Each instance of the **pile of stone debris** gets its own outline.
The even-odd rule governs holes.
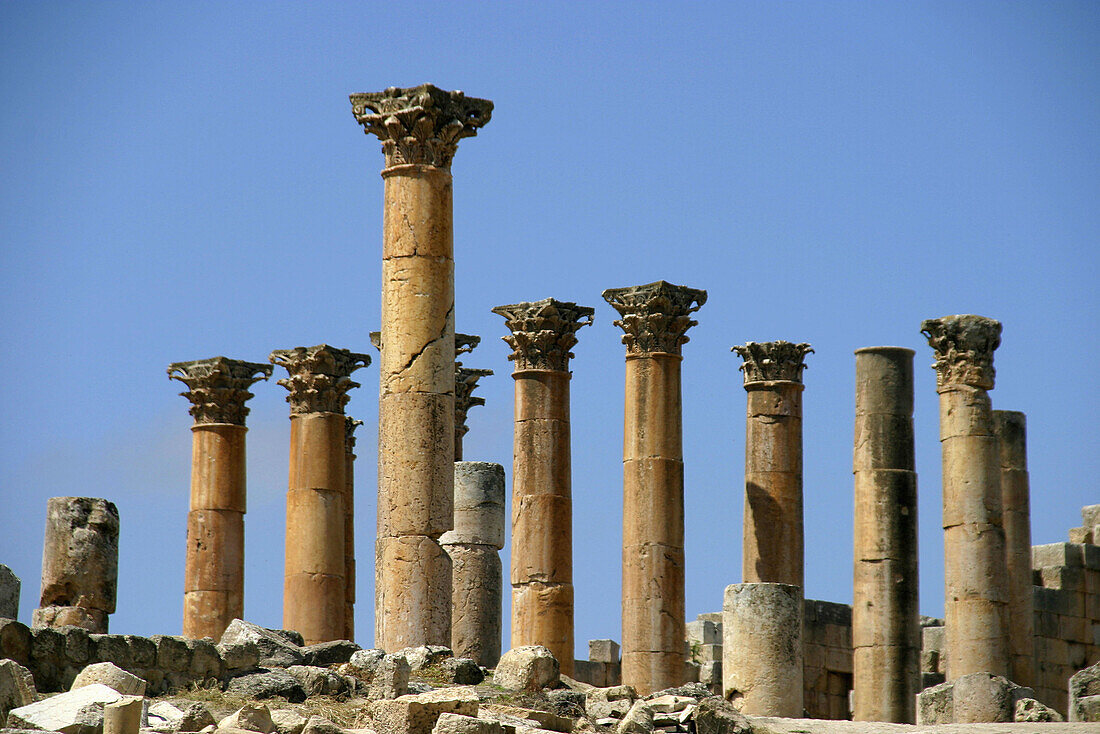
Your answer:
[[[292,734],[549,734],[553,732],[696,732],[700,734],[746,734],[756,730],[728,704],[697,683],[640,698],[630,686],[599,688],[560,675],[558,662],[544,646],[519,647],[505,653],[493,672],[478,666],[473,660],[454,657],[446,647],[418,647],[391,653],[362,649],[348,641],[325,643],[325,650],[312,649],[303,665],[303,647],[292,634],[235,620],[216,647],[225,671],[221,678],[156,697],[144,678],[107,660],[87,665],[77,674],[68,691],[52,696],[39,696],[32,673],[14,660],[0,660],[0,725],[13,730],[55,731],[70,734],[170,734],[181,732]]]

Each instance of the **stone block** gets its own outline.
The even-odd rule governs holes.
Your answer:
[[[503,688],[515,690],[537,691],[557,683],[560,676],[560,667],[558,662],[547,648],[540,646],[522,646],[510,650],[503,654],[494,672],[494,683]]]
[[[349,640],[334,640],[303,647],[301,651],[305,658],[304,665],[323,667],[340,664],[348,662],[353,654],[361,649],[359,645]]]
[[[222,720],[218,724],[219,729],[233,728],[238,729],[243,729],[264,734],[269,734],[275,730],[270,710],[265,704],[247,704]]]
[[[1039,569],[1049,567],[1082,567],[1084,562],[1083,546],[1079,544],[1063,543],[1048,544],[1032,546],[1032,569]]]
[[[140,696],[126,696],[116,702],[105,704],[103,708],[103,734],[138,734],[142,722],[144,711],[144,698]]]
[[[272,722],[276,732],[279,734],[301,734],[308,721],[306,717],[296,711],[289,709],[279,709],[271,713]]]
[[[1084,525],[1089,527],[1097,525],[1100,525],[1100,504],[1095,504],[1082,507],[1081,509],[1081,513]]]
[[[437,720],[431,734],[504,734],[504,730],[499,722],[485,720],[453,713],[442,713]]]
[[[637,697],[635,690],[630,686],[623,685],[603,688],[594,688],[586,692],[585,709],[586,716],[593,720],[608,718],[622,718],[633,704]]]
[[[75,690],[92,684],[103,684],[115,690],[124,696],[144,696],[146,687],[146,681],[110,662],[100,662],[85,667],[72,683],[71,690]]]
[[[305,700],[306,693],[297,679],[285,670],[278,669],[248,674],[231,679],[226,688],[227,693],[238,695],[242,697],[260,700],[277,697],[282,697],[292,703],[299,703]]]
[[[11,659],[24,666],[30,666],[33,639],[31,629],[14,619],[0,618],[0,658]]]
[[[1077,672],[1070,677],[1068,686],[1069,698],[1069,721],[1100,721],[1100,662]]]
[[[285,670],[297,679],[308,696],[321,695],[334,697],[346,691],[348,685],[343,677],[330,669],[315,666],[304,666],[290,666]]]
[[[960,723],[1001,723],[1014,721],[1017,702],[1026,698],[1035,698],[1033,689],[1018,686],[1005,678],[988,673],[973,673],[925,690],[918,694],[917,709],[917,725],[926,725]]]
[[[742,715],[728,702],[718,697],[713,697],[700,700],[694,716],[695,730],[697,734],[750,734],[757,730],[746,717]]]
[[[1034,618],[1034,634],[1038,637],[1057,637],[1059,633],[1059,615],[1053,612],[1045,611],[1036,611],[1033,616]]]
[[[694,661],[701,664],[722,661],[722,644],[703,644],[698,647],[697,653],[694,657]]]
[[[620,662],[620,647],[618,643],[613,640],[607,639],[600,639],[598,640],[590,640],[588,644],[589,650],[589,660],[593,662],[608,663],[616,663]]]
[[[717,624],[709,621],[696,619],[696,621],[688,622],[686,626],[686,634],[688,641],[694,645],[713,644],[721,644],[721,633]]]
[[[8,712],[13,709],[26,706],[35,702],[37,695],[33,677],[30,671],[12,660],[4,659],[0,661],[0,727],[4,726]]]
[[[228,659],[251,657],[254,651],[258,658],[258,664],[262,667],[287,667],[291,665],[299,665],[305,663],[305,655],[300,645],[282,631],[269,629],[235,618],[226,629],[217,645],[217,649],[221,656]]]
[[[6,726],[10,728],[35,729],[66,734],[84,734],[89,723],[95,726],[97,717],[95,711],[98,707],[98,717],[101,722],[102,705],[115,702],[123,698],[122,694],[107,686],[100,684],[94,684],[75,690],[50,697],[32,704],[14,709],[9,712]]]
[[[1082,617],[1074,617],[1063,615],[1059,617],[1059,637],[1069,643],[1084,643],[1088,641],[1088,636],[1091,631],[1089,628],[1088,621]]]
[[[1073,544],[1085,544],[1093,542],[1092,533],[1092,528],[1082,527],[1077,527],[1073,528],[1070,528],[1068,532],[1069,542]]]
[[[7,565],[0,564],[0,618],[12,619],[14,620],[18,618],[21,581]]]
[[[166,671],[174,671],[179,672],[188,670],[191,662],[191,654],[186,642],[185,638],[176,636],[156,635],[150,638],[156,649],[156,667]]]
[[[1041,585],[1046,588],[1076,591],[1083,591],[1085,587],[1085,579],[1084,568],[1079,566],[1057,566],[1053,567],[1044,567],[1040,569],[1040,577]]]
[[[848,674],[852,674],[853,660],[853,654],[851,648],[846,649],[831,647],[827,647],[825,657],[826,669],[830,671]]]
[[[190,653],[191,659],[189,673],[196,680],[206,680],[210,678],[220,678],[224,672],[224,665],[215,645],[210,639],[187,639],[186,644]]]
[[[606,678],[608,664],[586,660],[574,660],[574,669],[573,678],[578,681],[586,684],[598,687],[604,687],[608,685]]]
[[[377,699],[395,699],[408,693],[409,676],[411,669],[407,658],[398,652],[394,654],[385,654],[378,662],[369,680],[367,697]]]
[[[416,647],[405,648],[395,653],[404,657],[408,663],[411,671],[417,672],[438,664],[453,655],[452,650],[447,647],[439,645],[424,645]]]

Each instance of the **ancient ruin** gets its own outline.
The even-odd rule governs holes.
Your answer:
[[[354,529],[354,466],[356,457],[355,450],[356,443],[355,430],[364,422],[345,415],[345,471],[346,487],[344,499],[345,509],[344,537],[345,543],[345,604],[344,619],[345,623],[343,639],[355,640],[354,607],[356,599],[356,571]]]
[[[249,411],[245,404],[253,395],[248,389],[258,380],[266,380],[272,375],[273,366],[217,357],[212,359],[174,363],[167,368],[169,377],[183,382],[189,389],[181,394],[193,404],[189,412],[194,416],[190,503],[188,516],[183,623],[183,634],[190,637],[220,637],[231,621],[244,616],[244,517],[246,510],[245,419]]]

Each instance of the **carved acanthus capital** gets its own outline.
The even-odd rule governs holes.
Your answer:
[[[467,334],[455,333],[455,349],[456,355],[470,353],[479,345],[481,340],[480,336]]]
[[[594,309],[549,298],[534,302],[526,302],[495,307],[492,312],[504,317],[511,334],[502,338],[514,351],[507,359],[515,362],[515,371],[538,370],[568,371],[568,361],[573,355],[570,350],[577,342],[575,332],[582,327],[592,323]]]
[[[168,366],[168,376],[184,383],[188,388],[187,392],[179,393],[193,403],[189,411],[197,424],[227,424],[244,425],[249,410],[244,403],[254,395],[248,390],[250,386],[259,380],[267,380],[274,369],[269,365],[229,359],[220,356],[209,359],[174,363]]]
[[[476,389],[480,377],[492,375],[494,371],[486,369],[475,369],[463,367],[456,362],[455,373],[455,430],[459,436],[464,435],[468,430],[465,424],[468,410],[472,407],[485,405],[485,398],[472,396],[472,392]]]
[[[814,351],[808,343],[793,343],[781,340],[780,341],[757,343],[749,342],[742,346],[735,346],[730,350],[739,354],[745,360],[739,369],[744,372],[744,385],[758,382],[787,381],[801,384],[803,371],[806,367],[804,360],[805,356]]]
[[[1000,344],[1002,325],[997,320],[975,315],[954,315],[936,319],[923,320],[921,330],[935,354],[934,368],[937,374],[937,386],[966,385],[988,390],[994,388],[995,374],[993,363],[993,353]]]
[[[290,391],[287,398],[292,414],[323,412],[343,413],[345,406],[350,399],[347,393],[350,389],[361,386],[348,377],[353,371],[370,364],[370,356],[324,345],[273,351],[268,360],[285,368],[289,372],[289,377],[276,381]]]
[[[489,122],[494,105],[490,100],[466,97],[462,91],[446,91],[429,84],[411,88],[391,87],[380,93],[350,94],[354,115],[367,134],[374,134],[381,140],[387,168],[404,164],[421,164],[449,170],[459,139],[475,136],[478,130]]]
[[[659,353],[681,355],[681,345],[689,341],[685,331],[698,323],[690,318],[690,314],[698,311],[707,299],[706,291],[680,286],[661,281],[648,284],[623,288],[608,289],[603,292],[603,298],[619,312],[621,318],[613,322],[625,331],[622,341],[626,346],[628,355]]]
[[[346,453],[350,454],[354,453],[356,443],[356,439],[354,433],[357,427],[363,424],[362,420],[355,419],[349,416],[345,416],[345,447]]]

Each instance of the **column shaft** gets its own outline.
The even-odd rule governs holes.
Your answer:
[[[915,697],[920,688],[920,649],[917,525],[917,480],[914,461],[913,408],[913,350],[893,347],[873,347],[856,351],[856,409],[853,465],[855,482],[853,644],[853,718],[857,721],[915,722]]]
[[[743,579],[746,583],[769,582],[803,586],[803,549],[804,543],[802,481],[802,384],[785,381],[746,382],[747,398],[744,532],[743,537]]]
[[[551,370],[524,370],[514,372],[515,400],[511,573],[512,597],[512,621],[511,646],[544,645],[554,654],[566,676],[572,673],[574,644],[573,619],[571,465],[569,407],[570,372]]]
[[[1000,476],[1005,538],[1011,680],[1020,685],[1031,687],[1036,685],[1033,627],[1033,591],[1031,557],[1029,478],[1027,466],[1026,417],[1022,412],[993,410],[994,428],[998,441],[1000,461]]]
[[[454,412],[454,364],[452,182],[449,171],[432,166],[408,164],[389,167],[382,172],[385,182],[379,430],[379,587],[376,593],[376,645],[387,650],[429,644],[450,644],[451,570],[436,568],[447,559],[437,541],[441,534],[451,528],[453,500]],[[401,566],[408,563],[436,569],[410,589]]]
[[[207,637],[218,639],[233,619],[243,618],[244,564],[244,517],[246,505],[245,425],[203,423],[192,426],[193,440],[190,506],[188,516],[183,627],[183,636],[196,639]]]
[[[723,696],[745,715],[801,718],[803,714],[804,692],[803,688],[802,589],[792,585],[772,583],[747,583],[728,586],[724,592],[722,662]]]
[[[344,618],[345,626],[343,638],[347,640],[355,640],[354,606],[356,598],[356,572],[354,530],[355,519],[354,514],[354,465],[356,457],[354,431],[361,421],[346,416],[345,421],[345,472],[346,488],[344,497],[345,513],[344,538],[345,546],[345,605]]]
[[[307,644],[342,639],[345,633],[345,497],[346,493],[345,416],[337,413],[304,413],[291,416],[291,439],[286,541],[283,626],[301,633]]]
[[[681,400],[681,355],[652,352],[627,356],[624,427],[624,451],[622,619],[622,681],[644,694],[682,684],[684,672],[685,609],[684,518]]]

